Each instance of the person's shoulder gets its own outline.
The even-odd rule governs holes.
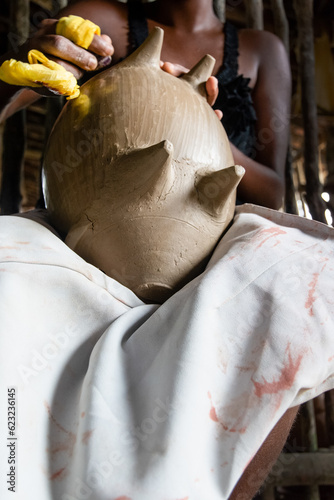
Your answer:
[[[274,54],[287,53],[283,43],[280,38],[273,33],[265,30],[247,29],[239,29],[239,41],[241,46],[246,47],[251,50],[261,55],[268,57]]]
[[[273,33],[265,30],[245,29],[239,30],[239,47],[242,60],[248,60],[249,64],[253,64],[253,67],[257,67],[257,72],[269,72],[279,70],[289,79],[290,71],[289,56],[285,47],[280,38]]]

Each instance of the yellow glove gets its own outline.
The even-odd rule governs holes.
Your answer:
[[[67,99],[77,98],[80,94],[79,86],[76,79],[72,73],[68,71],[61,65],[49,59],[42,53],[36,50],[31,50],[28,54],[28,59],[29,63],[26,63],[12,59],[5,61],[0,68],[0,79],[7,83],[14,85],[34,87],[45,87],[57,94],[67,96]]]
[[[42,53],[36,50],[31,50],[28,54],[28,59],[29,63],[26,63],[12,59],[5,61],[0,68],[0,79],[7,83],[14,85],[34,87],[45,87],[57,94],[67,96],[67,99],[72,99],[80,96],[80,89],[76,79],[72,73],[66,70],[60,65],[49,59]],[[100,28],[89,20],[85,20],[77,16],[71,15],[62,18],[57,22],[56,33],[67,38],[83,48],[87,49],[91,43],[95,34],[100,35]]]
[[[57,23],[56,30],[56,34],[61,35],[67,38],[72,41],[76,44],[83,48],[87,49],[90,45],[92,41],[95,34],[100,35],[101,31],[99,27],[90,21],[74,15],[69,16],[60,18]]]

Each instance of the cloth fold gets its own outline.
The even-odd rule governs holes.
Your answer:
[[[18,403],[17,428],[19,461],[18,484],[20,491],[34,491],[35,500],[71,500],[83,498],[98,500],[172,500],[176,498],[227,500],[242,473],[272,429],[287,409],[302,403],[334,387],[334,244],[334,230],[322,224],[250,205],[237,208],[234,222],[217,247],[205,271],[161,305],[145,304],[129,290],[78,257],[57,237],[38,223],[20,218],[2,216],[0,220],[1,353],[6,353],[0,365],[0,377],[3,387],[16,387]],[[2,442],[6,439],[6,400],[2,398],[0,416]],[[0,486],[1,498],[12,498],[3,481]],[[3,478],[9,465],[3,460],[0,465]]]

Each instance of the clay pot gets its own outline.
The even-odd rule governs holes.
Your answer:
[[[131,289],[144,300],[162,302],[202,271],[222,234],[233,218],[236,188],[244,172],[243,167],[235,166],[226,134],[218,118],[206,101],[205,82],[211,74],[215,60],[207,55],[186,75],[177,79],[160,69],[160,55],[164,31],[156,28],[138,50],[119,64],[97,75],[82,86],[80,97],[67,103],[58,119],[50,136],[44,162],[44,192],[47,206],[56,229],[67,233],[66,244],[89,262]]]

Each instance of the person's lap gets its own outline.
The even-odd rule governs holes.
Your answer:
[[[58,238],[34,222],[8,217],[0,220],[1,248],[0,283],[3,300],[1,307],[3,353],[15,344],[12,357],[2,365],[3,381],[19,389],[22,440],[22,462],[29,459],[37,471],[43,462],[47,473],[34,475],[34,480],[41,482],[41,499],[51,489],[53,497],[75,496],[76,480],[90,477],[92,464],[105,464],[105,469],[93,471],[103,484],[85,484],[102,500],[107,495],[127,495],[135,500],[159,498],[159,493],[202,499],[204,489],[211,498],[244,498],[255,493],[281,450],[299,404],[333,386],[333,360],[328,354],[333,351],[333,306],[330,302],[333,279],[332,253],[333,231],[323,226],[258,208],[242,207],[231,228],[218,246],[205,272],[161,306],[144,304],[130,291],[78,257]],[[75,445],[66,447],[70,434],[76,437]],[[119,452],[113,464],[110,449]],[[45,430],[37,439],[33,438],[39,428]],[[21,474],[23,485],[28,481],[27,474]]]

